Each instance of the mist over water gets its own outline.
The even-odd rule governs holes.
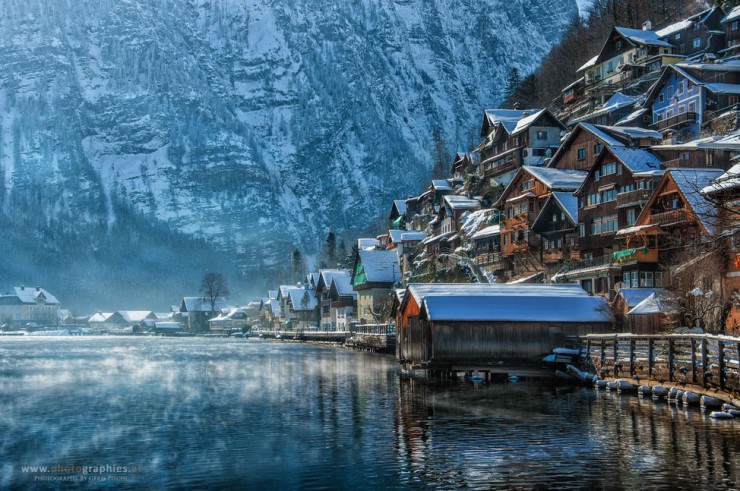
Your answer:
[[[181,339],[100,337],[94,338],[0,339],[0,489],[19,486],[66,487],[71,483],[49,480],[49,473],[31,472],[27,466],[66,466],[73,471],[56,475],[74,478],[81,487],[97,487],[304,489],[492,488],[547,486],[551,488],[695,488],[730,489],[737,486],[740,473],[740,421],[712,421],[698,410],[680,411],[662,404],[577,388],[559,389],[532,382],[490,385],[454,384],[441,387],[402,377],[393,358],[316,345],[241,340],[194,338]],[[127,466],[136,472],[103,472],[101,480],[84,479],[75,466]]]

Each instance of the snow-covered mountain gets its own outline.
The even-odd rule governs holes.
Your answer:
[[[0,280],[48,282],[43,286],[87,284],[87,291],[115,289],[122,268],[150,286],[165,274],[209,268],[207,250],[236,261],[241,274],[272,269],[295,248],[313,255],[330,229],[340,234],[359,230],[388,211],[390,200],[416,192],[430,177],[434,129],[439,129],[448,152],[472,146],[483,108],[499,102],[511,66],[525,73],[533,69],[578,12],[576,0],[359,0],[351,2],[332,0],[2,0],[0,10],[0,224],[6,232],[1,240]],[[110,258],[125,242],[128,261]],[[196,267],[180,263],[179,258],[202,258]],[[81,264],[96,264],[80,278]],[[168,266],[160,262],[171,254],[178,255]]]

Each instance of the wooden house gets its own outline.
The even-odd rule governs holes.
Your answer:
[[[218,315],[221,310],[227,307],[226,300],[222,297],[217,297],[212,305],[210,299],[203,297],[184,297],[181,302],[179,312],[187,318],[187,329],[190,331],[206,331],[209,329],[208,322],[209,319]]]
[[[613,332],[613,317],[607,303],[601,298],[590,296],[576,285],[439,284],[413,284],[408,286],[396,314],[397,324],[397,359],[406,366],[436,370],[495,369],[510,373],[521,367],[537,367],[543,356],[558,346],[562,346],[570,336],[596,332]]]
[[[612,310],[615,315],[615,323],[617,331],[626,332],[633,332],[628,322],[627,314],[647,298],[651,295],[656,293],[660,296],[668,296],[668,291],[658,288],[638,288],[624,287],[618,289],[615,297],[611,304]],[[645,324],[646,318],[641,318],[639,324]],[[648,321],[653,325],[653,318]],[[660,329],[666,326],[662,326],[657,328]]]
[[[725,32],[725,47],[719,53],[729,58],[733,57],[740,54],[740,6],[736,6],[722,19],[721,23]]]
[[[356,255],[352,272],[352,287],[357,293],[357,315],[360,323],[376,323],[384,321],[384,317],[388,314],[390,307],[390,295],[395,284],[401,281],[399,258],[396,250],[359,250]]]
[[[411,271],[413,266],[412,262],[417,246],[428,237],[424,232],[412,230],[388,230],[389,242],[387,246],[388,249],[394,249],[398,252],[402,276]]]
[[[453,161],[451,170],[451,174],[454,179],[464,179],[472,170],[473,165],[473,161],[471,157],[468,153],[462,153],[458,152],[455,156]]]
[[[251,322],[247,313],[244,308],[235,307],[225,309],[217,316],[208,320],[209,328],[211,332],[228,334],[232,331],[241,330],[245,330],[251,327]]]
[[[407,207],[406,200],[393,200],[391,211],[389,217],[389,221],[391,228],[400,229],[404,229],[406,225],[407,221]]]
[[[658,80],[647,93],[644,106],[652,110],[652,128],[663,132],[666,139],[685,142],[698,138],[703,127],[719,116],[734,108],[740,100],[740,61],[732,60],[722,63],[681,63],[665,67]],[[732,130],[738,128],[733,120]]]
[[[523,165],[543,165],[559,147],[561,133],[566,128],[548,109],[536,110],[507,110],[497,109],[485,111],[484,122],[481,133],[485,140],[481,147],[481,159],[480,168],[483,176],[493,184],[506,186],[514,175],[517,169]]]
[[[669,143],[651,146],[649,150],[660,158],[665,168],[681,167],[686,168],[712,168],[729,169],[733,158],[740,154],[740,138],[736,132],[726,136],[714,135],[683,143]]]
[[[579,123],[589,123],[608,126],[615,125],[622,120],[635,111],[639,98],[635,96],[629,96],[618,90],[605,102],[588,111],[572,115],[567,124],[571,127]]]
[[[278,292],[276,299],[278,305],[277,309],[273,308],[273,311],[280,311],[280,317],[278,322],[278,326],[287,327],[292,319],[292,315],[294,315],[294,311],[291,311],[289,307],[290,296],[290,292],[295,289],[303,290],[303,286],[299,285],[279,285]]]
[[[655,31],[659,37],[674,46],[675,53],[694,58],[705,53],[718,53],[726,46],[725,37],[722,26],[722,22],[725,16],[724,11],[719,7],[711,7],[691,16],[669,25]]]
[[[571,131],[548,163],[548,167],[563,169],[571,169],[590,170],[605,146],[612,146],[645,147],[661,143],[663,138],[659,132],[633,127],[602,126],[589,123],[579,123]]]
[[[21,287],[14,287],[12,292],[0,295],[0,325],[6,325],[14,327],[39,327],[56,325],[58,321],[59,300],[45,289],[40,287]]]
[[[502,194],[496,206],[502,213],[500,222],[501,252],[504,257],[512,258],[516,275],[541,270],[544,258],[540,236],[532,231],[532,226],[548,198],[554,191],[573,192],[581,185],[587,173],[581,170],[522,166]]]
[[[551,193],[542,206],[539,213],[531,225],[531,231],[541,238],[540,253],[540,260],[544,265],[559,264],[568,259],[580,259],[580,251],[578,247],[578,201],[572,192],[555,191]]]
[[[351,309],[353,306],[353,299],[350,274],[349,270],[333,269],[323,269],[318,271],[320,276],[315,292],[320,305],[320,328],[323,330],[336,330],[337,322],[337,310],[340,306],[337,303],[343,303],[341,304],[343,314],[348,303]],[[337,291],[333,296],[331,291],[332,283],[339,279],[339,286],[349,286],[349,292],[343,291]]]
[[[286,305],[287,311],[288,327],[293,330],[317,329],[320,321],[319,312],[319,303],[315,291],[307,284],[302,288],[293,288],[288,291],[288,297]]]
[[[662,291],[658,292],[653,292],[627,312],[625,324],[625,331],[635,334],[648,335],[663,334],[680,325],[680,311],[675,301],[667,291]]]
[[[504,270],[506,266],[501,253],[500,232],[500,224],[488,226],[475,232],[471,237],[472,243],[472,249],[475,262],[482,270],[494,273],[498,273]]]
[[[726,172],[702,189],[702,194],[719,207],[718,215],[719,225],[727,251],[727,263],[723,272],[722,303],[726,311],[724,330],[726,334],[740,336],[740,164],[735,164]]]
[[[329,299],[331,300],[330,311],[330,321],[329,330],[348,331],[351,323],[356,318],[357,304],[357,293],[353,291],[350,275],[333,277],[329,289]]]

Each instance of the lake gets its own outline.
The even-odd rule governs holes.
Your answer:
[[[340,489],[448,489],[452,488],[579,489],[731,489],[740,486],[740,421],[714,421],[696,409],[685,410],[635,397],[529,381],[485,385],[465,382],[437,385],[403,376],[392,357],[349,351],[339,347],[248,339],[111,337],[6,338],[0,338],[0,487],[66,488],[72,485],[85,488]]]

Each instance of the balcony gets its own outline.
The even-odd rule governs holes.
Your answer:
[[[658,249],[645,247],[626,249],[614,252],[612,255],[613,259],[618,263],[624,265],[639,262],[658,263]]]
[[[677,127],[682,125],[686,125],[696,123],[697,119],[697,113],[693,112],[684,112],[657,122],[653,123],[651,126],[660,131],[665,129]]]
[[[664,226],[689,222],[689,216],[686,209],[677,209],[659,213],[650,213],[650,223]]]
[[[503,256],[500,253],[497,252],[493,253],[484,253],[475,255],[475,262],[478,266],[482,267],[486,267],[493,271],[505,269],[504,268]]]
[[[617,194],[617,208],[620,208],[637,205],[644,205],[649,199],[653,191],[649,189],[639,189],[630,191]]]

